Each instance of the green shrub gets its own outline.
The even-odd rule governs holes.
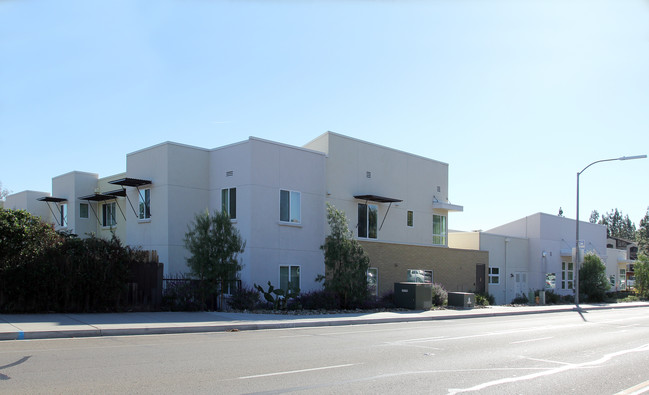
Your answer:
[[[475,294],[476,298],[476,305],[485,306],[494,305],[495,303],[495,299],[492,294],[486,293],[477,293]]]
[[[526,295],[522,294],[517,296],[512,300],[511,304],[519,305],[522,304],[528,304],[529,302],[529,300]]]
[[[242,288],[235,291],[229,299],[227,303],[232,309],[239,310],[253,310],[259,305],[260,301],[260,294],[256,289],[242,287]]]
[[[432,302],[433,306],[437,306],[439,307],[444,306],[448,304],[448,293],[446,289],[442,285],[438,283],[434,283],[432,287]]]
[[[300,304],[303,309],[312,310],[335,310],[340,308],[340,302],[337,294],[324,290],[318,290],[300,294],[298,298]]]

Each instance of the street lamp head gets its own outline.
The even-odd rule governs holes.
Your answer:
[[[647,155],[638,155],[634,156],[624,156],[618,159],[621,160],[627,160],[640,159],[647,158]]]

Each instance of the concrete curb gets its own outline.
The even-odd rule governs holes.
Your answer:
[[[216,322],[212,324],[198,325],[167,324],[161,323],[144,326],[140,324],[136,327],[124,323],[122,327],[106,328],[78,321],[88,327],[81,329],[42,330],[24,331],[12,323],[6,322],[16,330],[0,332],[0,341],[7,340],[24,340],[91,337],[140,335],[180,334],[185,333],[209,333],[214,332],[262,330],[357,325],[378,324],[408,322],[418,322],[506,316],[514,316],[566,312],[586,312],[594,310],[605,310],[627,308],[649,307],[649,303],[630,304],[591,305],[578,307],[572,306],[558,306],[554,308],[545,308],[537,309],[531,308],[494,311],[487,309],[477,309],[461,311],[454,310],[441,315],[412,315],[408,316],[363,318],[345,317],[326,317],[308,318],[308,316],[295,316],[295,318],[284,318],[277,320],[268,319],[256,321],[242,321]]]

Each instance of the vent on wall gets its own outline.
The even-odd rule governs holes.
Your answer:
[[[226,177],[232,177],[233,175],[233,171],[231,170],[226,172]]]
[[[371,178],[372,174],[370,171],[367,171],[366,174],[366,178]]]

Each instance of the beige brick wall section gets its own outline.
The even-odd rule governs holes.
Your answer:
[[[394,290],[394,283],[406,281],[407,269],[433,270],[433,282],[442,284],[448,291],[462,291],[466,292],[475,290],[476,274],[476,264],[485,264],[485,288],[488,293],[488,274],[489,260],[487,251],[468,250],[451,248],[426,246],[418,246],[364,241],[360,241],[363,248],[370,258],[370,267],[378,268],[378,292],[379,296]]]

